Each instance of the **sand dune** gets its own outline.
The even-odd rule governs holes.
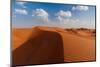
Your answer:
[[[13,50],[17,48],[19,45],[20,47],[20,44],[24,43],[28,38],[32,32],[32,29],[12,29],[12,45],[13,43],[12,47],[13,45]]]
[[[83,29],[65,29],[54,27],[50,27],[38,26],[33,28],[27,29],[13,29],[12,34],[12,41],[13,47],[12,45],[13,51],[13,65],[18,65],[35,64],[42,64],[55,63],[70,62],[87,61],[94,61],[95,59],[95,30]]]

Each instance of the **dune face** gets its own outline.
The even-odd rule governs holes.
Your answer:
[[[24,43],[28,38],[32,32],[32,29],[12,29],[12,45],[13,43],[12,47],[13,45],[13,50],[17,48],[19,45],[20,47],[20,44]]]
[[[61,36],[57,33],[53,31],[44,30],[41,28],[34,28],[33,32],[31,34],[27,40],[27,41],[22,44],[20,45],[22,46],[20,46],[13,51],[13,64],[15,65],[19,65],[34,64],[39,64],[54,63],[58,63],[63,62],[64,58],[63,49],[63,44],[62,46],[63,42]]]
[[[13,45],[12,44],[13,52],[12,57],[13,57],[12,59],[13,65],[19,65],[36,64],[47,64],[56,63],[71,62],[88,61],[94,61],[96,60],[95,55],[95,30],[83,29],[65,29],[53,27],[48,27],[38,26],[36,27],[35,27],[31,29],[13,29],[12,35],[12,39]]]

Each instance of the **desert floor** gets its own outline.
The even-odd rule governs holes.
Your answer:
[[[12,57],[13,65],[19,65],[36,64],[47,64],[58,63],[71,62],[88,61],[94,61],[96,60],[95,53],[95,48],[96,50],[95,43],[95,29],[89,29],[83,28],[73,29],[75,28],[70,29],[66,29],[54,27],[37,26],[36,27],[30,28],[12,28]]]

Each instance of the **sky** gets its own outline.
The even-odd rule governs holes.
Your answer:
[[[72,4],[65,4],[51,3],[35,2],[18,2],[17,0],[17,2],[13,0],[12,3],[12,27],[26,27],[41,26],[57,27],[66,28],[93,28],[94,30],[95,26],[95,13],[96,9],[95,11],[95,6],[84,5]]]

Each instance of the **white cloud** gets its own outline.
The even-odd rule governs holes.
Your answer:
[[[80,20],[78,19],[73,19],[69,18],[67,19],[63,19],[63,23],[61,22],[60,21],[60,25],[65,28],[72,28],[74,25],[74,27],[78,27],[79,23],[80,25]]]
[[[47,26],[51,26],[52,28],[52,26],[59,27],[64,27],[62,28],[70,27],[74,27],[72,26],[76,24],[76,27],[78,23],[79,25],[79,20],[77,19],[68,18],[66,17],[71,17],[72,15],[70,11],[65,11],[61,10],[57,13],[53,15],[55,15],[57,16],[52,19],[49,17],[49,13],[43,9],[40,8],[40,9],[33,10],[33,15],[32,13],[33,21],[31,22],[37,22],[37,24],[41,25],[45,26],[43,25]]]
[[[79,24],[79,21],[81,20],[73,18],[75,19],[71,18],[72,17],[72,14],[71,11],[63,11],[63,10],[61,10],[55,14],[56,15],[55,20],[50,20],[50,22],[52,26],[63,27],[63,28],[66,28],[66,27],[72,27],[75,26],[76,23],[76,26],[77,26],[77,24]],[[69,18],[70,17],[70,18]]]
[[[72,9],[73,10],[85,11],[86,11],[90,8],[87,6],[73,6]]]
[[[26,8],[25,3],[27,2],[16,2],[17,4],[24,8]]]
[[[32,16],[38,18],[39,20],[48,21],[48,16],[49,16],[48,12],[43,9],[40,8],[40,9],[33,10],[33,12]]]
[[[63,18],[59,16],[55,19],[57,19],[57,21],[63,21]]]
[[[63,10],[60,10],[59,12],[56,13],[56,15],[57,17],[56,18],[56,20],[63,23],[63,22],[68,20],[68,18],[72,16],[72,14],[71,11],[63,11]],[[66,20],[67,19],[67,20]]]
[[[69,19],[63,19],[63,23],[66,24],[70,23],[73,24],[71,23],[75,24],[79,22],[79,19],[71,19],[67,18]]]
[[[29,13],[24,9],[15,9],[15,14],[27,15]]]
[[[60,17],[61,20],[59,22],[59,19],[54,20],[50,20],[50,22],[46,25],[51,26],[59,27],[66,28],[73,28],[73,26],[76,28],[80,26],[78,26],[80,22],[80,20],[78,19],[66,18],[67,19],[61,18]]]
[[[75,23],[79,22],[79,19],[66,18],[63,18],[59,16],[57,17],[55,22],[59,23],[65,25],[63,24]]]
[[[60,17],[58,18],[63,17],[65,18],[66,17],[71,17],[72,15],[71,11],[66,11],[60,10],[56,15]]]

